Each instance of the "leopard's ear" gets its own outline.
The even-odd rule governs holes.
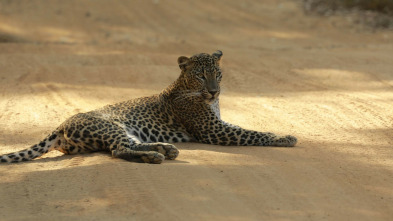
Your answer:
[[[186,69],[186,68],[190,62],[190,59],[189,58],[184,56],[180,56],[177,61],[178,61],[179,66],[181,70],[185,71]]]
[[[216,62],[217,60],[217,63],[219,63],[221,58],[223,54],[221,50],[218,50],[211,55],[216,58],[217,58]]]

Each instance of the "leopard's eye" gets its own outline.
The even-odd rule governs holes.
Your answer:
[[[203,80],[207,79],[206,78],[204,74],[200,74],[196,75],[197,77],[198,78]]]

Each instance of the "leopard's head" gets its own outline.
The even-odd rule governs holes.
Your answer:
[[[190,96],[206,103],[211,104],[217,99],[220,93],[220,83],[222,76],[220,66],[220,60],[223,54],[219,49],[211,55],[209,54],[203,53],[195,55],[189,58],[184,56],[178,57],[178,63],[181,70],[182,70],[181,77],[185,83],[185,90]]]

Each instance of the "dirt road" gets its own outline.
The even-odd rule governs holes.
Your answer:
[[[221,101],[222,119],[249,129],[295,135],[300,140],[296,148],[226,147],[187,143],[178,144],[180,155],[176,161],[167,161],[160,165],[139,164],[111,158],[107,153],[67,156],[57,152],[52,152],[32,162],[0,166],[0,220],[391,220],[393,216],[393,61],[393,33],[385,31],[369,31],[352,25],[347,18],[334,17],[328,18],[306,17],[295,2],[283,0],[247,1],[46,1],[0,1],[0,90],[0,154],[21,150],[39,141],[66,119],[76,113],[91,110],[107,104],[158,93],[174,80],[180,72],[176,62],[178,56],[223,50],[223,76]]]

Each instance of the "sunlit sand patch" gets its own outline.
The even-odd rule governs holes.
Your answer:
[[[21,35],[25,34],[25,30],[22,29],[17,27],[17,26],[7,24],[3,22],[1,22],[0,25],[0,31],[12,34]]]
[[[241,32],[244,34],[252,36],[276,38],[281,39],[304,39],[309,38],[311,37],[307,34],[299,32],[293,31],[285,31],[267,30],[247,29],[240,29],[240,33]]]
[[[300,39],[309,38],[310,36],[304,33],[289,31],[284,32],[276,31],[267,31],[266,34],[272,37],[283,39]]]
[[[72,43],[80,43],[84,42],[85,36],[82,34],[73,30],[64,29],[51,27],[44,27],[42,28],[41,28],[37,31],[39,35],[45,36],[46,40],[52,42],[67,43],[71,44]]]
[[[317,81],[322,85],[328,87],[334,88],[351,89],[355,89],[359,90],[370,89],[381,87],[381,83],[378,79],[370,77],[370,74],[354,71],[335,69],[294,69],[293,71],[303,77],[310,80]]]
[[[269,165],[270,162],[262,161],[257,157],[250,154],[239,153],[241,151],[245,151],[250,152],[255,151],[255,148],[265,148],[263,147],[233,147],[213,146],[209,145],[213,150],[199,150],[201,149],[190,150],[184,149],[180,147],[180,154],[177,160],[183,160],[189,162],[186,166],[204,165],[209,166],[228,166],[235,165],[239,162],[242,162],[242,165],[251,166],[264,166]],[[198,145],[196,144],[190,144],[186,143],[181,145],[183,146]]]
[[[58,151],[51,151],[43,156],[27,162],[21,163],[18,165],[17,172],[13,171],[13,169],[6,171],[0,171],[3,175],[7,176],[7,174],[11,177],[3,182],[13,182],[20,181],[24,179],[24,175],[22,174],[27,174],[31,172],[35,172],[39,171],[43,172],[48,171],[63,170],[72,167],[79,167],[77,168],[86,167],[102,164],[102,160],[99,160],[103,157],[107,158],[111,158],[111,156],[105,154],[95,153],[76,155],[65,155]],[[0,179],[0,183],[2,182]]]

